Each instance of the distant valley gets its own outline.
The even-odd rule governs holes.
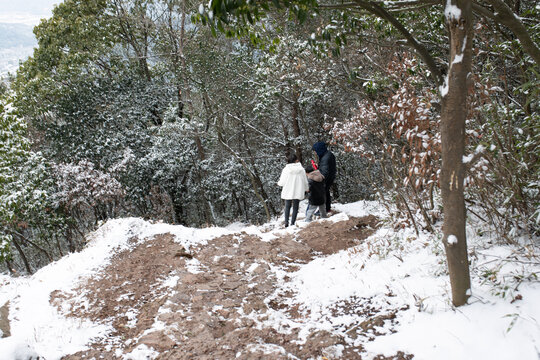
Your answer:
[[[32,55],[33,49],[37,45],[33,32],[33,27],[28,25],[22,24],[0,23],[0,77],[4,77],[9,73],[13,73],[17,70],[20,60],[25,60],[28,56]]]

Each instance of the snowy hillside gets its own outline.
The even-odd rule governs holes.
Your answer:
[[[473,294],[468,305],[455,309],[450,304],[450,289],[442,245],[435,235],[422,234],[418,238],[412,229],[395,230],[390,226],[381,207],[375,201],[336,205],[338,212],[329,219],[308,224],[300,221],[297,227],[282,229],[280,219],[258,227],[235,224],[228,227],[196,229],[149,222],[135,218],[111,220],[89,236],[85,250],[65,257],[28,277],[0,276],[0,323],[5,337],[0,340],[1,359],[24,359],[38,355],[45,359],[100,357],[121,359],[192,358],[203,355],[211,358],[324,359],[508,359],[537,360],[540,353],[540,286],[536,275],[540,270],[538,255],[525,244],[513,247],[500,245],[471,225],[469,235]],[[9,313],[9,323],[1,317]]]

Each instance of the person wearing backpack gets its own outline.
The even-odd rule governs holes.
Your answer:
[[[305,198],[305,194],[308,189],[308,180],[304,169],[297,158],[295,154],[289,154],[287,157],[287,164],[282,171],[280,178],[277,184],[282,187],[281,198],[285,200],[285,208],[284,213],[285,227],[289,226],[289,218],[291,207],[293,208],[290,225],[294,225],[298,214],[299,202]]]
[[[318,160],[318,166],[319,170],[325,179],[326,210],[327,215],[331,210],[331,203],[330,188],[333,184],[335,179],[337,170],[336,165],[336,160],[334,154],[329,150],[324,142],[317,142],[313,145],[312,150],[317,154]]]
[[[312,165],[308,165],[305,170],[307,175],[309,188],[308,199],[308,207],[306,213],[306,222],[311,222],[314,214],[317,209],[320,214],[321,218],[327,218],[325,201],[326,195],[325,181],[324,177],[319,170],[314,169]]]

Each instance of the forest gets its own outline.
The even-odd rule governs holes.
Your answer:
[[[276,183],[288,153],[294,152],[305,166],[313,157],[311,145],[324,140],[337,157],[338,173],[332,196],[340,203],[376,198],[384,204],[395,228],[410,226],[418,231],[440,232],[447,252],[456,305],[463,304],[468,287],[465,221],[471,216],[491,227],[502,243],[513,243],[518,235],[537,240],[540,231],[540,7],[535,0],[409,0],[393,1],[277,0],[271,1],[213,0],[206,4],[184,0],[66,0],[33,30],[39,43],[32,56],[0,88],[0,270],[12,273],[31,273],[63,255],[83,249],[85,235],[109,218],[133,217],[199,227],[240,222],[260,224],[282,214],[282,204]],[[449,236],[457,236],[459,243],[448,242]]]

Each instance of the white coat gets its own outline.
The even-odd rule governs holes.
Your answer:
[[[305,192],[309,189],[307,176],[303,167],[299,162],[291,163],[286,165],[281,174],[278,184],[279,186],[283,187],[281,194],[281,198],[287,200],[291,200],[296,199],[301,200],[305,198]]]

